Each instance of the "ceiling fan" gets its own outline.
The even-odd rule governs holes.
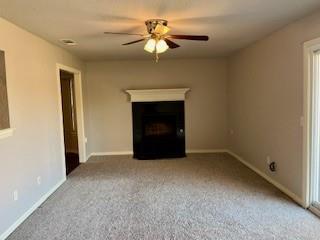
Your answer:
[[[151,19],[146,21],[145,22],[148,33],[146,34],[127,33],[121,32],[103,32],[106,34],[132,35],[137,36],[141,36],[142,38],[137,40],[122,44],[123,45],[129,45],[133,44],[147,40],[147,41],[144,47],[144,50],[151,53],[155,53],[156,58],[156,62],[158,62],[159,58],[158,54],[162,53],[166,51],[170,48],[171,49],[175,49],[181,46],[174,42],[170,39],[188,40],[203,41],[208,41],[210,37],[203,35],[181,35],[167,34],[171,30],[168,26],[168,21],[161,19]]]

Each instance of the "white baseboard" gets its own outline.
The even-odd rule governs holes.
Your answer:
[[[317,208],[311,205],[309,208],[309,210],[317,216],[320,217],[320,210]]]
[[[90,154],[90,158],[92,156],[106,156],[121,155],[133,155],[133,151],[127,150],[129,151],[118,151],[102,152],[94,152]]]
[[[93,156],[106,156],[123,155],[133,155],[133,151],[132,150],[128,150],[126,151],[119,151],[101,152],[95,152],[91,153],[88,157],[88,159]],[[226,153],[229,151],[225,149],[187,149],[186,151],[187,155],[189,153]]]
[[[279,189],[279,190],[287,195],[300,205],[305,208],[305,205],[302,199],[294,193],[284,186],[254,166],[246,161],[241,157],[233,152],[229,150],[226,152],[228,153],[232,156],[238,160],[243,164],[255,172],[262,177],[267,181]]]
[[[58,189],[66,180],[66,178],[65,178],[60,181],[51,189],[45,194],[29,209],[14,223],[3,233],[0,236],[0,240],[5,240],[15,229],[31,215],[42,203],[46,201],[48,197]]]
[[[94,152],[90,153],[88,157],[87,158],[88,161],[91,157],[96,156],[108,156],[123,155],[133,155],[133,151],[127,150],[129,151],[118,151],[102,152]]]
[[[225,149],[187,149],[186,151],[187,155],[189,153],[226,153],[229,151]]]

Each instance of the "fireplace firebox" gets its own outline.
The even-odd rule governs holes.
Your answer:
[[[161,102],[133,102],[132,105],[133,127],[133,142],[134,158],[139,159],[149,159],[172,158],[185,157],[185,133],[184,110],[184,101],[163,101]]]

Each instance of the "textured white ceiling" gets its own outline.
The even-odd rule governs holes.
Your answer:
[[[143,21],[150,18],[162,18],[168,20],[173,33],[188,34],[205,34],[210,36],[209,42],[200,42],[176,40],[183,47],[165,52],[161,57],[170,58],[209,57],[227,55],[236,50],[242,48],[290,22],[316,10],[320,5],[320,0],[0,0],[0,16],[59,46],[64,48],[85,60],[151,58],[150,54],[143,51],[143,42],[128,46],[121,46],[122,43],[138,39],[134,36],[103,35],[103,31],[118,31],[143,33],[147,32]],[[71,38],[77,42],[79,46],[67,47],[58,41],[63,38]]]

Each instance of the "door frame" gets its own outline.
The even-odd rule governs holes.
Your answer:
[[[76,110],[77,130],[78,140],[79,160],[82,164],[87,161],[86,154],[86,141],[84,125],[83,97],[82,90],[82,74],[80,70],[61,64],[57,63],[56,66],[57,84],[59,112],[59,118],[61,149],[62,149],[61,156],[63,163],[63,169],[65,176],[66,174],[65,149],[63,119],[62,102],[60,72],[61,70],[69,72],[74,75],[74,86],[75,94]]]
[[[309,209],[317,214],[320,214],[316,210],[312,205],[312,175],[311,171],[312,161],[312,150],[311,145],[313,141],[314,134],[312,132],[313,128],[312,124],[314,116],[313,117],[312,111],[314,107],[320,108],[320,106],[313,106],[313,100],[314,96],[313,91],[314,80],[313,73],[313,62],[314,52],[320,49],[320,38],[318,38],[313,40],[305,42],[304,45],[304,99],[303,110],[304,114],[302,124],[303,122],[303,184],[302,188],[303,192],[303,203],[305,208],[311,208]]]

